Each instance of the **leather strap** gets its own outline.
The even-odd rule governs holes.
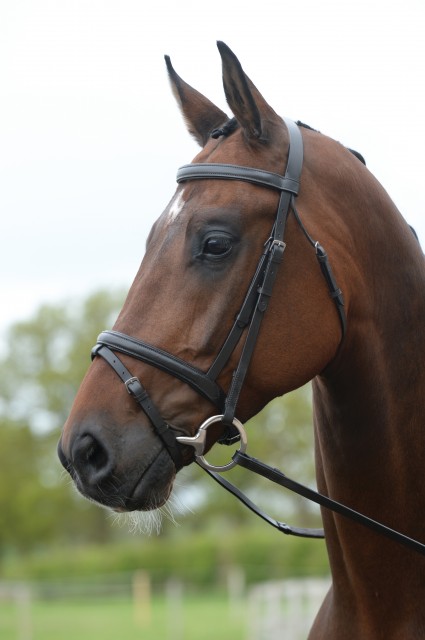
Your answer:
[[[240,339],[244,330],[249,324],[258,294],[258,288],[262,279],[267,256],[267,251],[265,250],[261,257],[255,274],[252,280],[244,301],[232,327],[225,341],[216,358],[207,373],[207,375],[210,379],[215,380],[229,359]]]
[[[425,544],[409,537],[346,506],[289,478],[279,470],[275,469],[248,455],[237,451],[233,456],[233,460],[239,465],[255,473],[260,475],[273,482],[317,504],[354,521],[378,533],[425,556]]]
[[[157,435],[160,437],[164,444],[175,465],[177,472],[183,465],[181,449],[170,426],[163,419],[138,378],[133,376],[118,357],[105,345],[99,344],[92,350],[92,357],[101,356],[113,369],[125,385],[128,393],[132,395],[141,407],[151,422]]]
[[[225,395],[223,391],[217,383],[200,370],[173,355],[147,343],[116,331],[104,331],[97,337],[97,343],[94,349],[96,350],[99,345],[104,345],[115,351],[128,355],[160,369],[165,372],[178,378],[187,384],[221,410],[224,406],[225,399]]]
[[[297,196],[299,188],[299,181],[289,176],[284,176],[270,172],[249,167],[242,166],[211,163],[192,164],[184,165],[178,169],[177,176],[177,182],[180,183],[188,180],[205,179],[219,179],[240,180],[263,186],[269,187],[281,191],[288,191]]]
[[[315,244],[316,252],[316,256],[320,266],[321,270],[329,289],[330,295],[336,306],[340,319],[343,338],[346,332],[346,317],[344,307],[344,299],[342,291],[337,284],[326,252],[322,246],[318,243]]]
[[[263,317],[268,305],[279,266],[282,261],[285,245],[283,241],[286,223],[292,199],[298,194],[300,177],[303,163],[303,142],[299,128],[292,120],[284,119],[289,135],[289,148],[285,176],[245,166],[208,163],[185,165],[179,169],[177,176],[178,183],[194,179],[224,179],[241,180],[277,189],[281,191],[276,217],[271,236],[253,279],[240,313],[223,346],[207,375],[215,379],[229,359],[249,321],[247,334],[239,363],[234,373],[230,389],[226,398],[223,421],[226,426],[226,434],[219,440],[223,444],[228,444],[237,440],[238,434],[232,426],[238,400],[254,350]]]
[[[293,535],[299,537],[316,538],[324,538],[324,533],[323,529],[318,529],[302,528],[291,526],[286,523],[275,519],[267,514],[250,500],[243,492],[218,473],[204,468],[205,471],[218,483],[240,501],[254,513],[276,529],[287,535]]]
[[[238,436],[232,426],[238,400],[255,347],[262,320],[272,293],[279,266],[282,262],[285,245],[283,241],[287,220],[292,200],[298,191],[294,194],[291,190],[286,189],[281,191],[278,207],[271,237],[266,245],[266,255],[263,278],[257,290],[257,297],[241,356],[237,368],[234,373],[230,389],[227,395],[223,420],[227,428],[225,435],[219,442],[226,444],[235,440]],[[297,125],[289,120],[285,120],[289,135],[289,150],[285,178],[294,183],[299,183],[303,161],[303,145],[301,133]],[[221,352],[220,356],[224,359]]]
[[[341,345],[346,333],[346,327],[347,323],[344,304],[344,299],[342,291],[337,284],[326,252],[319,242],[314,240],[307,231],[301,219],[298,211],[295,205],[294,198],[291,199],[291,207],[296,220],[303,233],[309,242],[315,249],[316,253],[316,257],[329,290],[330,295],[334,302],[340,319],[342,338],[339,344]]]
[[[224,424],[231,425],[235,416],[236,407],[248,369],[256,344],[258,335],[263,317],[269,302],[279,266],[282,261],[285,248],[285,244],[281,241],[273,240],[264,274],[264,279],[258,291],[258,297],[239,362],[236,370],[234,373],[231,386],[227,395],[223,420]]]

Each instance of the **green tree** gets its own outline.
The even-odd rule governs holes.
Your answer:
[[[53,540],[59,542],[109,539],[113,533],[104,511],[77,496],[60,465],[55,452],[61,429],[83,376],[90,363],[90,351],[100,331],[111,324],[122,304],[124,296],[122,292],[99,292],[78,303],[42,306],[30,320],[16,324],[8,331],[6,351],[0,362],[0,549],[5,552],[11,549],[28,549],[48,544]]]
[[[82,302],[59,305],[43,305],[30,320],[13,325],[7,334],[7,349],[4,357],[0,362],[0,414],[22,419],[35,431],[52,430],[62,425],[66,418],[79,385],[90,362],[90,351],[100,331],[111,324],[122,305],[124,296],[122,292],[109,292],[101,291],[90,296]]]

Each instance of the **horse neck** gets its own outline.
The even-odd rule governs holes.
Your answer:
[[[368,220],[358,221],[356,251],[347,257],[347,272],[352,274],[352,283],[345,282],[349,289],[348,329],[347,336],[338,356],[325,373],[314,381],[314,399],[318,486],[332,497],[406,534],[425,542],[425,520],[421,515],[425,506],[425,486],[422,481],[425,440],[424,418],[425,414],[425,369],[423,365],[425,354],[425,336],[423,329],[425,314],[425,262],[418,243],[391,204],[387,203],[388,222],[384,225],[368,224]],[[403,575],[410,571],[410,584],[425,591],[424,560],[374,533],[325,513],[324,518],[332,571],[342,580],[356,585],[357,593],[369,585],[377,590],[394,589],[394,584],[388,577],[388,567],[408,594]]]

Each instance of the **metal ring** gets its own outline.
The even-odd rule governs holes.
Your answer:
[[[224,472],[234,467],[237,463],[232,460],[227,465],[217,466],[209,464],[203,455],[196,455],[196,462],[205,469],[217,472]],[[232,424],[238,431],[240,435],[240,446],[238,452],[243,453],[246,451],[247,443],[247,435],[241,422],[234,417]],[[205,431],[213,424],[222,421],[223,415],[216,415],[218,416],[213,416],[206,420],[199,428],[198,433]]]

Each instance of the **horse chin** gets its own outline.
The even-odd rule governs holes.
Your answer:
[[[162,507],[168,500],[171,494],[175,477],[175,468],[168,453],[163,449],[153,463],[144,471],[136,485],[130,497],[124,501],[124,511],[151,511]]]

